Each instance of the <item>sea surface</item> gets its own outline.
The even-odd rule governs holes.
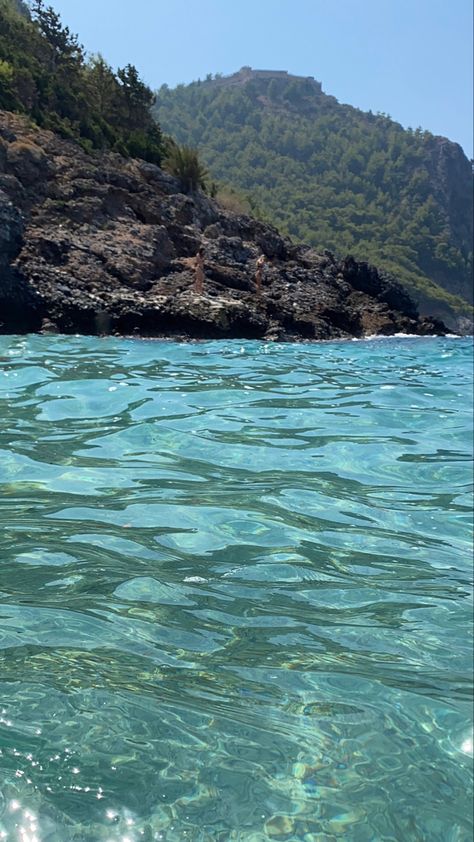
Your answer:
[[[314,842],[472,842],[472,343],[466,338],[412,338],[296,345],[236,341],[185,343],[78,337],[2,336],[0,342],[0,839],[9,842],[183,842],[266,842],[271,839]]]

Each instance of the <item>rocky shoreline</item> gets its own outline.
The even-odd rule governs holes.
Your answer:
[[[290,341],[335,339],[402,333],[422,335],[446,334],[447,328],[438,320],[419,316],[412,301],[399,284],[367,264],[347,257],[341,261],[328,252],[321,254],[281,236],[275,228],[252,218],[229,213],[204,194],[183,195],[178,181],[154,165],[108,153],[88,154],[74,143],[31,125],[27,118],[0,111],[0,333],[49,332],[188,338],[255,338]],[[204,295],[194,293],[192,259],[201,245],[206,248]],[[254,280],[256,259],[263,253],[267,259],[261,296],[256,295]]]

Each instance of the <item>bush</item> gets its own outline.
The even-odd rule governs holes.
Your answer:
[[[221,188],[217,190],[215,198],[219,205],[224,209],[232,213],[240,215],[252,215],[252,209],[248,200],[236,191],[231,188]]]
[[[206,170],[200,162],[197,150],[186,146],[180,146],[169,140],[168,150],[164,162],[165,169],[180,180],[182,191],[186,193],[194,192],[200,188],[206,190],[206,182],[208,175]]]

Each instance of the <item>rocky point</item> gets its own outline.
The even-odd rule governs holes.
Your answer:
[[[0,333],[48,331],[192,338],[236,337],[275,340],[332,339],[401,332],[424,335],[446,333],[446,327],[437,320],[419,317],[411,299],[398,283],[367,264],[348,257],[340,260],[329,252],[321,254],[281,236],[275,228],[256,219],[229,213],[204,194],[183,195],[178,181],[155,165],[109,153],[86,153],[80,146],[34,126],[27,118],[0,111]],[[205,294],[195,295],[192,259],[200,245],[205,247]],[[254,281],[256,260],[263,253],[267,259],[262,294],[257,296]]]

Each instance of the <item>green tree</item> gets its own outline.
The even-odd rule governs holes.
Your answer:
[[[134,65],[127,64],[124,68],[117,70],[117,77],[119,81],[122,94],[122,102],[124,106],[123,120],[133,129],[139,123],[147,120],[150,108],[154,102],[155,97],[153,93],[140,78],[137,70]]]
[[[76,35],[72,34],[67,26],[63,26],[61,22],[60,15],[50,6],[45,6],[43,0],[31,0],[31,9],[33,18],[37,23],[40,30],[46,39],[51,48],[50,59],[50,67],[53,68],[59,63],[81,63],[83,59],[83,48],[79,43]]]
[[[160,129],[150,110],[155,96],[140,79],[136,68],[130,65],[115,73],[100,56],[94,57],[86,63],[82,49],[76,36],[62,23],[59,15],[41,0],[32,0],[31,15],[26,13],[20,0],[0,0],[0,107],[29,114],[37,123],[78,141],[86,149],[97,148],[113,148],[125,155],[132,154],[160,164],[163,152],[163,142]]]
[[[270,100],[274,102],[278,101],[279,95],[279,86],[276,79],[272,79],[269,84],[267,94]]]
[[[111,119],[117,106],[119,91],[119,87],[117,79],[112,69],[99,53],[89,59],[85,69],[85,78],[87,93],[94,104],[102,116],[106,119]]]

